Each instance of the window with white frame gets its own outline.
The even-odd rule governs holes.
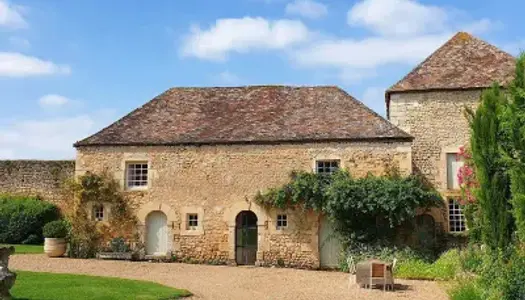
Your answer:
[[[131,189],[138,188],[146,188],[148,185],[148,163],[144,162],[133,162],[126,165],[127,170],[126,171],[126,184],[127,188]]]
[[[279,229],[287,228],[288,226],[288,222],[287,215],[285,214],[278,214],[276,220],[276,228]]]
[[[449,219],[449,231],[452,232],[461,232],[465,231],[466,227],[466,223],[464,213],[463,215],[462,209],[460,205],[457,201],[453,199],[449,199],[448,201],[449,207],[448,211]]]
[[[340,160],[317,160],[316,163],[316,172],[319,174],[323,174],[330,175],[332,174],[339,169],[340,165]]]
[[[104,209],[104,205],[102,204],[95,204],[93,207],[93,216],[96,221],[103,221],[104,219],[105,212]]]
[[[186,226],[186,230],[197,230],[199,224],[198,215],[199,214],[195,214],[191,213],[193,214],[187,214]]]
[[[447,167],[447,189],[452,190],[456,190],[460,188],[459,183],[458,176],[459,170],[463,167],[464,163],[463,161],[459,159],[457,153],[447,153],[446,156],[447,164],[446,169]]]

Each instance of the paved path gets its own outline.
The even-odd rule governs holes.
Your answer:
[[[436,282],[399,280],[395,282],[402,285],[402,289],[391,292],[373,291],[361,289],[354,285],[349,288],[349,275],[339,272],[311,271],[291,269],[275,268],[243,267],[197,265],[174,263],[158,263],[88,260],[61,258],[50,259],[43,255],[38,255],[13,255],[10,260],[10,268],[17,270],[85,274],[154,281],[166,285],[186,289],[196,295],[191,299],[210,299],[225,300],[290,299],[294,300],[309,299],[379,299],[383,300],[398,299],[408,299],[445,300],[449,298]]]

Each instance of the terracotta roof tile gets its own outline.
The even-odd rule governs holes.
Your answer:
[[[411,136],[399,129],[339,88],[330,86],[308,87],[273,86],[249,86],[245,87],[183,88],[172,88],[101,131],[75,144],[75,146],[106,145],[165,145],[188,144],[294,142],[338,140],[385,139],[396,139],[411,140]]]
[[[465,32],[459,32],[414,69],[402,79],[387,90],[387,94],[394,92],[399,92],[425,90],[466,89],[489,87],[495,80],[503,85],[509,83],[513,76],[515,65],[515,58],[511,55]]]

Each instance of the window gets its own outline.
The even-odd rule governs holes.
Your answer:
[[[337,170],[339,169],[340,160],[320,160],[316,162],[316,172],[319,174],[327,174],[329,175],[333,173]]]
[[[128,163],[127,166],[127,174],[126,181],[127,187],[132,189],[135,188],[146,188],[148,184],[148,163]]]
[[[459,171],[465,162],[458,160],[458,157],[456,153],[448,153],[446,154],[447,164],[447,189],[455,190],[460,188],[458,179],[458,175]]]
[[[199,223],[198,218],[198,214],[187,214],[187,220],[186,229],[189,230],[197,230],[198,224]]]
[[[104,206],[101,204],[95,204],[93,207],[93,215],[95,220],[98,221],[103,221],[104,219]]]
[[[462,209],[458,202],[453,199],[449,199],[449,231],[452,232],[461,232],[465,231],[466,228],[465,223],[465,217],[462,211]]]
[[[276,224],[276,228],[278,229],[282,229],[287,227],[288,225],[287,219],[287,215],[285,214],[279,214],[277,215]]]

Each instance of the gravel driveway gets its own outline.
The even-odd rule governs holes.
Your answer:
[[[223,300],[246,299],[250,300],[261,299],[291,299],[295,300],[306,299],[379,299],[383,300],[396,299],[412,299],[441,300],[448,299],[447,295],[435,282],[399,280],[395,281],[401,287],[393,292],[383,292],[379,290],[367,290],[358,288],[354,283],[349,289],[349,275],[341,272],[312,271],[276,268],[242,267],[196,265],[176,263],[158,263],[88,260],[61,258],[50,259],[43,255],[16,255],[11,257],[10,264],[11,269],[32,271],[85,274],[154,281],[166,285],[189,290],[196,295],[191,299],[214,299]]]

